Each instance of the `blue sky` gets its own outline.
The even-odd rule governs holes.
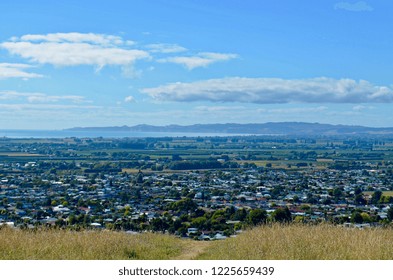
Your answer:
[[[350,1],[277,0],[273,1],[222,0],[214,1],[201,0],[103,1],[43,1],[6,0],[0,2],[0,129],[60,129],[78,126],[109,126],[145,124],[155,125],[209,123],[256,123],[290,121],[299,121],[383,127],[393,125],[392,103],[393,99],[393,23],[392,16],[393,2],[388,0]]]

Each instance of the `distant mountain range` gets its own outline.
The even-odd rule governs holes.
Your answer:
[[[158,132],[181,133],[212,133],[235,134],[268,135],[360,135],[364,134],[381,135],[386,135],[393,134],[393,127],[380,128],[360,126],[322,124],[316,123],[294,122],[270,122],[266,123],[261,123],[239,124],[234,123],[218,124],[198,124],[182,126],[178,125],[155,126],[143,124],[134,126],[122,126],[100,127],[78,127],[67,129],[69,131],[114,131],[147,132]]]

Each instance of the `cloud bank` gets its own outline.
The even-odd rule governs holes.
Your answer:
[[[259,104],[298,103],[393,103],[393,88],[384,86],[377,86],[363,80],[357,81],[350,79],[335,79],[323,77],[308,79],[289,80],[277,78],[249,78],[233,77],[231,78],[213,79],[187,83],[173,83],[152,88],[145,88],[140,91],[148,95],[155,100],[164,101],[190,102],[195,101],[226,102],[254,103]]]
[[[129,40],[125,40],[120,36],[90,33],[80,33],[73,32],[69,33],[31,34],[24,35],[20,37],[13,37],[9,40],[0,44],[0,48],[7,50],[10,54],[19,56],[25,59],[30,63],[49,64],[58,67],[88,65],[95,66],[97,71],[101,70],[104,66],[120,66],[125,76],[133,78],[138,71],[133,68],[137,60],[145,60],[156,61],[160,63],[173,63],[182,65],[190,70],[199,67],[206,67],[216,62],[229,60],[237,57],[237,54],[231,54],[208,52],[200,52],[196,54],[177,44],[171,44],[161,43],[142,45],[137,46],[136,42]],[[22,71],[23,67],[30,67],[25,64],[18,68],[0,64],[1,70],[0,78],[17,77],[29,78],[38,77],[38,75]],[[189,52],[181,56],[172,56],[176,53],[185,52]]]
[[[54,33],[56,34],[38,35],[25,35],[19,38],[14,37],[9,41],[0,44],[0,47],[5,49],[14,55],[18,55],[34,63],[45,64],[51,64],[55,66],[64,66],[93,65],[99,68],[99,69],[107,65],[117,65],[124,66],[132,64],[137,60],[149,58],[149,53],[143,50],[131,49],[128,47],[134,43],[130,41],[123,41],[120,37],[108,35],[87,33],[89,34],[77,33]]]

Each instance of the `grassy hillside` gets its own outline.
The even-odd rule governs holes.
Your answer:
[[[335,259],[339,260],[352,259],[376,260],[393,259],[393,229],[372,229],[362,230],[337,227],[327,225],[311,226],[293,225],[287,226],[273,225],[255,228],[245,232],[234,238],[230,238],[224,241],[202,242],[180,239],[173,236],[158,234],[145,234],[131,235],[121,232],[97,231],[89,231],[77,232],[53,230],[25,231],[4,228],[0,230],[0,259],[14,260],[19,259],[54,259],[58,260],[69,259],[94,259],[98,260],[123,259],[141,259],[145,260],[160,259],[249,259],[320,260]]]
[[[360,230],[327,225],[310,226],[298,225],[283,226],[277,225],[254,228],[234,238],[223,241],[214,242],[210,248],[199,256],[199,259],[260,259],[283,260],[379,260],[385,259],[390,260],[393,258],[393,248],[391,245],[393,241],[393,229],[368,229]]]
[[[144,234],[132,235],[122,232],[100,231],[84,231],[80,232],[59,230],[49,230],[27,231],[15,230],[7,228],[0,229],[0,259],[16,260],[21,259],[31,260],[35,259],[48,260],[105,260],[138,259],[148,260],[159,259],[170,259],[180,255],[182,251],[189,243],[179,239],[174,236],[155,234]]]

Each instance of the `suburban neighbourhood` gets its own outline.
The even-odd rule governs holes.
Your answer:
[[[52,227],[74,229],[120,230],[135,234],[146,231],[160,232],[202,240],[224,239],[238,234],[243,230],[253,226],[272,222],[317,223],[328,222],[342,226],[362,228],[388,225],[393,220],[393,162],[387,159],[391,154],[390,140],[351,140],[323,139],[259,139],[254,137],[209,138],[122,139],[82,139],[74,138],[49,141],[12,139],[5,138],[1,140],[0,166],[0,224],[23,229],[33,229],[39,227]]]

